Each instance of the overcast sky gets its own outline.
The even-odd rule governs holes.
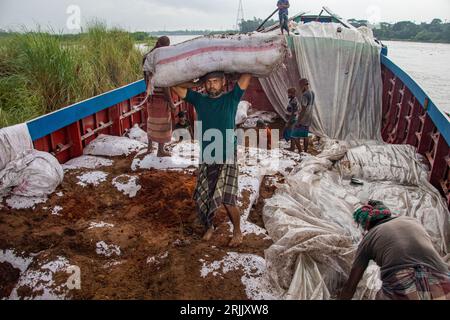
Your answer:
[[[141,30],[147,31],[187,29],[231,29],[235,25],[239,0],[98,0],[0,0],[0,28],[6,29],[22,27],[33,28],[38,24],[43,27],[52,27],[55,31],[76,32],[79,20],[83,26],[87,21],[95,17],[107,22],[111,26],[119,26],[131,31]],[[295,14],[300,12],[319,13],[321,6],[327,6],[341,16],[347,19],[351,18],[366,19],[373,22],[394,22],[402,20],[423,21],[429,22],[434,18],[450,21],[450,0],[430,0],[426,2],[420,0],[291,0],[291,14]],[[274,10],[277,0],[243,0],[245,19],[256,17],[265,18]]]

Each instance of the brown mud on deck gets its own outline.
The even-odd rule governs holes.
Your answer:
[[[13,249],[25,256],[36,255],[29,268],[39,270],[39,263],[64,257],[73,265],[79,266],[81,273],[81,290],[69,290],[64,297],[70,299],[248,299],[241,279],[243,270],[233,270],[216,277],[209,273],[205,278],[201,276],[202,261],[209,262],[220,260],[230,252],[253,254],[264,257],[264,250],[273,243],[262,235],[250,234],[245,236],[241,248],[231,250],[227,246],[231,234],[227,223],[222,223],[211,242],[206,243],[201,240],[203,229],[198,221],[192,196],[195,186],[195,173],[168,172],[152,170],[130,171],[132,157],[126,158],[114,158],[114,165],[95,170],[81,169],[66,171],[64,181],[46,203],[37,205],[34,210],[11,210],[5,206],[0,209],[0,250]],[[17,283],[19,270],[7,262],[0,264],[0,298],[7,298]],[[116,189],[112,184],[112,179],[123,174],[138,177],[141,188],[136,197],[131,198]],[[100,170],[108,174],[106,180],[97,186],[79,186],[77,176],[83,173]],[[27,286],[17,287],[17,298],[32,298],[41,293]],[[53,276],[54,286],[62,286],[67,280],[69,274],[57,271]],[[262,205],[258,204],[251,214],[252,219],[262,226]],[[217,215],[217,221],[228,221],[222,209]],[[248,194],[243,192],[242,207],[248,206]],[[102,241],[110,250],[105,254],[100,254]],[[102,223],[110,224],[92,228],[92,223]],[[57,206],[62,208],[56,215],[51,212]],[[270,195],[263,191],[263,198]]]

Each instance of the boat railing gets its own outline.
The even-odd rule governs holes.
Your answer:
[[[385,55],[381,54],[383,86],[383,109],[382,136],[385,142],[393,144],[408,144],[414,146],[418,152],[426,158],[430,167],[429,180],[446,198],[448,204],[450,207],[450,195],[449,191],[450,183],[450,128],[448,116],[439,109],[420,86],[404,71]]]

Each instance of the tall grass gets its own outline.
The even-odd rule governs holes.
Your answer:
[[[135,42],[131,34],[119,29],[109,29],[103,24],[96,21],[87,26],[86,32],[81,34],[78,41],[64,41],[64,38],[53,33],[39,32],[20,32],[0,41],[0,127],[8,126],[23,122],[74,103],[91,97],[137,80],[142,77],[141,63],[143,54],[135,47]]]

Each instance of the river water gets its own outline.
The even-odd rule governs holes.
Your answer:
[[[392,41],[383,41],[389,47],[389,52],[388,56],[399,66],[411,76],[424,90],[438,107],[445,112],[450,113],[450,44],[438,44]],[[185,36],[168,36],[171,40],[171,44],[176,44],[198,37],[198,35],[187,35]]]
[[[450,44],[438,44],[410,42],[384,41],[384,44],[388,46],[389,51],[388,55],[394,62],[411,76],[424,90],[441,110],[450,113]]]

